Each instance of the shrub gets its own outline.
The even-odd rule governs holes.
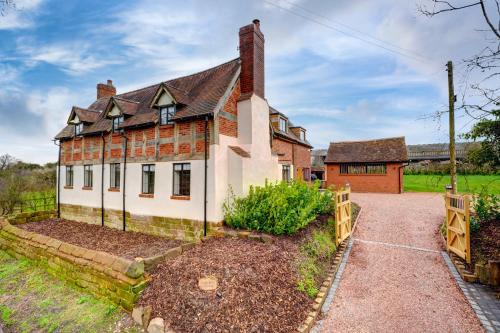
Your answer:
[[[332,193],[329,191],[319,192],[320,182],[318,181],[311,185],[303,182],[296,182],[294,181],[290,183],[282,182],[271,184],[266,182],[265,186],[261,187],[250,187],[249,194],[243,198],[235,198],[232,193],[223,206],[225,219],[226,224],[232,227],[260,231],[277,235],[286,234],[293,234],[298,230],[306,226],[320,214],[331,212]]]
[[[500,201],[499,197],[493,194],[481,193],[474,202],[473,206],[475,214],[471,216],[470,221],[470,231],[473,233],[479,231],[481,223],[486,221],[493,220],[500,220]]]

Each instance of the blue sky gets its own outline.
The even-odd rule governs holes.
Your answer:
[[[8,153],[25,161],[44,162],[57,160],[57,150],[51,140],[64,125],[73,105],[87,107],[95,98],[95,84],[112,79],[119,93],[204,69],[237,57],[238,28],[259,17],[266,40],[266,95],[270,104],[289,115],[293,122],[308,128],[308,138],[316,148],[325,148],[330,141],[365,139],[405,135],[408,144],[447,141],[446,120],[421,119],[423,115],[446,108],[447,94],[445,63],[450,59],[457,63],[457,94],[463,87],[463,67],[458,63],[484,45],[483,24],[479,11],[473,11],[427,18],[417,12],[417,4],[427,0],[402,1],[382,0],[370,2],[358,0],[318,1],[294,0],[210,1],[83,1],[17,0],[17,9],[0,18],[0,154]],[[403,53],[407,56],[391,52],[334,30],[325,25],[371,40]],[[458,116],[457,128],[462,132],[468,129],[470,119]],[[346,28],[342,24],[363,32],[361,35]]]

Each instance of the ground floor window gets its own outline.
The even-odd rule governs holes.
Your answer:
[[[282,180],[288,182],[290,181],[290,165],[282,165]]]
[[[340,165],[340,174],[386,174],[387,170],[386,169],[386,163],[345,163]]]
[[[73,186],[73,166],[66,166],[66,186]]]
[[[311,179],[311,172],[309,168],[303,168],[303,180],[306,181],[310,181]]]
[[[111,163],[110,166],[110,188],[119,189],[120,187],[120,163]]]
[[[92,165],[84,165],[84,187],[86,187],[91,188],[93,185],[93,174]]]
[[[173,195],[180,196],[190,196],[190,163],[174,163],[173,186]]]
[[[145,194],[153,194],[154,192],[155,169],[155,164],[145,164],[143,165],[142,166],[142,193]]]

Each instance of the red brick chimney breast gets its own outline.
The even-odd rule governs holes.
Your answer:
[[[265,98],[264,67],[264,36],[260,30],[260,21],[256,19],[251,22],[253,23],[240,28],[239,33],[239,47],[241,66],[240,80],[242,97],[250,97],[253,92],[260,97]]]
[[[113,85],[112,82],[113,81],[108,79],[106,84],[102,83],[98,83],[97,86],[97,99],[103,98],[106,97],[111,97],[116,95],[116,89]]]

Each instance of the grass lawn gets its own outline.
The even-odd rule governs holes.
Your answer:
[[[410,192],[444,192],[445,186],[450,183],[450,176],[432,175],[404,175],[404,190]],[[458,191],[464,193],[479,193],[485,186],[488,193],[496,194],[500,194],[500,176],[496,175],[458,175]]]
[[[0,250],[0,325],[5,333],[14,332],[141,332],[140,328],[134,324],[130,317],[123,311],[113,304],[72,288],[64,282],[53,277],[31,260],[18,260],[11,257],[5,252]]]

